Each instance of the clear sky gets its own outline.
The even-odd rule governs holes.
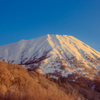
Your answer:
[[[71,35],[75,37],[84,42],[93,48],[100,52],[100,0],[0,0],[0,46],[3,45],[19,41],[19,40],[24,39],[26,40],[39,37],[48,34],[69,35]]]

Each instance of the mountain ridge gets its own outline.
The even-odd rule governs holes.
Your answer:
[[[89,46],[81,41],[72,36],[66,35],[48,35],[50,34],[34,39],[28,40],[22,40],[18,42],[10,44],[4,46],[0,46],[0,60],[7,62],[9,61],[10,62],[16,63],[22,65],[24,65],[27,69],[32,70],[36,70],[44,74],[46,74],[52,77],[57,78],[61,77],[61,76],[65,77],[69,77],[71,74],[72,79],[71,80],[73,81],[80,78],[81,77],[88,78],[92,80],[96,78],[100,79],[99,75],[100,71],[100,53]]]

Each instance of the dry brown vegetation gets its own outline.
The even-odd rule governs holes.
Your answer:
[[[83,97],[83,100],[86,100],[87,97],[87,100],[100,100],[100,94],[97,92],[89,88],[80,87],[79,85],[73,83],[69,83],[64,79],[62,78],[58,80],[48,77],[47,77],[44,75],[40,75],[35,72],[31,71],[27,71],[24,67],[16,64],[11,64],[5,63],[1,61],[0,62],[0,100],[82,100]]]

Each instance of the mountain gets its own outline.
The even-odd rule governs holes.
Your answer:
[[[29,70],[35,70],[40,73],[49,75],[51,77],[57,78],[64,77],[68,79],[70,81],[80,81],[84,82],[84,80],[88,79],[88,81],[91,80],[91,81],[96,80],[100,80],[100,53],[81,41],[72,36],[64,35],[48,35],[50,34],[34,39],[28,40],[22,40],[18,42],[2,46],[0,46],[0,60],[7,62],[11,62],[23,65]]]

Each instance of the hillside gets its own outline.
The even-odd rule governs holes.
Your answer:
[[[99,83],[100,81],[100,53],[81,41],[72,36],[66,35],[49,35],[50,34],[34,39],[26,40],[22,40],[18,42],[2,46],[0,46],[0,60],[4,61],[5,62],[10,62],[16,63],[20,65],[22,65],[29,70],[34,71],[34,70],[48,76],[58,79],[61,77],[65,77],[67,80],[72,82],[76,81],[81,82],[86,84],[90,87],[98,91],[100,91]]]
[[[0,61],[0,100],[40,100],[41,97],[41,100],[81,100],[82,97],[84,99],[82,100],[86,100],[87,97],[87,100],[100,100],[100,93],[95,91],[88,87],[83,87],[85,86],[78,84],[80,83],[70,83],[63,78],[58,79],[58,80],[42,74],[39,74],[35,72],[31,71],[27,71],[24,67],[17,64],[7,63]]]

